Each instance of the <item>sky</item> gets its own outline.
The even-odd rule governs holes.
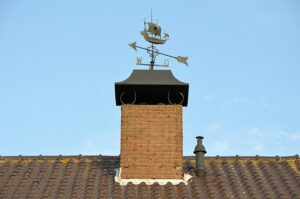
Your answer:
[[[189,83],[189,103],[183,112],[183,123],[184,155],[193,155],[193,150],[196,144],[196,136],[204,136],[204,143],[208,156],[223,155],[260,156],[288,156],[300,153],[300,27],[300,2],[296,0],[206,1],[199,0],[181,1],[141,1],[49,0],[40,1],[36,0],[0,0],[0,155],[79,155],[120,155],[120,107],[115,105],[114,83],[126,79],[134,69],[146,69],[135,65],[137,57],[142,57],[145,62],[149,59],[145,52],[132,50],[127,44],[136,41],[138,45],[145,47],[149,46],[139,33],[143,28],[143,19],[150,20],[150,12],[152,8],[153,18],[170,37],[166,44],[158,47],[161,52],[189,57],[189,67],[169,58],[170,68],[177,79]],[[158,63],[164,61],[164,57],[158,57]]]

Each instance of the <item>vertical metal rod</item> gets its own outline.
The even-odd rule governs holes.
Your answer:
[[[153,70],[154,68],[155,61],[154,60],[154,47],[152,43],[151,48],[151,59],[150,66],[150,70]]]

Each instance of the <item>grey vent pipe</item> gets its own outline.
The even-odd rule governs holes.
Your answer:
[[[205,174],[205,173],[204,156],[206,152],[205,147],[203,145],[202,140],[205,138],[201,136],[197,136],[196,138],[197,140],[197,144],[194,150],[194,154],[196,155],[196,172],[197,176],[204,176]]]

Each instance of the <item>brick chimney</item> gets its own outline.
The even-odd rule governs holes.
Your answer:
[[[120,156],[121,178],[124,179],[183,179],[183,149],[182,110],[183,106],[187,106],[188,84],[178,81],[169,70],[134,70],[130,77],[126,81],[115,83],[116,99],[117,105],[121,105],[121,152]]]

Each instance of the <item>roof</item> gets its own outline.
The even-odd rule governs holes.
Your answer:
[[[175,78],[171,71],[172,70],[133,70],[132,74],[125,80],[121,82],[117,82],[116,84],[129,85],[176,85],[180,86],[187,85],[189,84],[182,82]]]
[[[186,173],[190,173],[193,177],[187,186],[182,183],[178,185],[161,185],[155,184],[151,185],[141,184],[137,185],[129,184],[125,186],[121,186],[114,181],[115,171],[119,166],[119,157],[115,156],[83,156],[22,156],[0,157],[0,198],[101,198],[278,198],[300,198],[300,160],[298,155],[289,157],[241,157],[237,156],[229,157],[206,157],[205,162],[207,174],[203,177],[196,177],[194,167],[195,161],[194,157],[184,157],[184,169]]]
[[[170,104],[170,100],[177,104],[181,104],[186,107],[188,103],[188,94],[189,84],[182,82],[175,78],[171,70],[133,70],[132,74],[125,80],[120,82],[115,82],[115,89],[116,105],[122,105],[122,98],[125,93],[129,94],[129,93],[133,91],[136,99],[127,101],[136,104],[142,103],[153,104],[165,103],[163,104]],[[172,91],[171,96],[169,95]]]

